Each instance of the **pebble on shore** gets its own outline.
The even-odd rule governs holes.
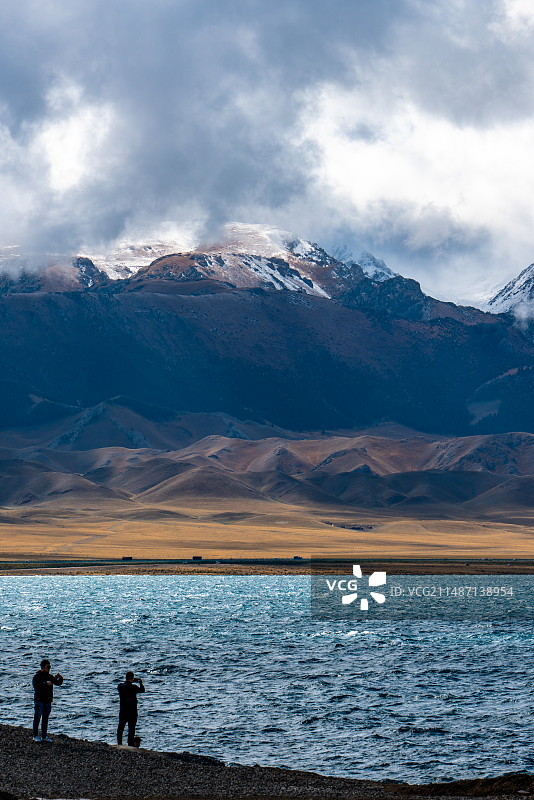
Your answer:
[[[105,743],[74,739],[61,734],[54,736],[52,743],[34,743],[30,729],[0,724],[0,800],[17,800],[21,798],[87,798],[91,800],[245,800],[267,800],[274,798],[308,800],[390,800],[403,797],[525,797],[534,791],[534,776],[521,773],[491,778],[414,786],[393,781],[356,780],[324,776],[309,772],[270,767],[227,765],[212,758],[186,753],[161,752],[127,747],[120,748]]]

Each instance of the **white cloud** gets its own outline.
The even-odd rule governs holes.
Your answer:
[[[362,238],[371,237],[378,243],[399,239],[406,255],[427,249],[443,254],[462,245],[468,247],[482,237],[490,235],[496,257],[505,257],[500,240],[513,240],[517,246],[533,249],[534,211],[531,188],[534,182],[534,160],[532,154],[534,119],[502,121],[483,128],[455,122],[428,112],[406,99],[394,98],[376,88],[343,90],[328,84],[316,95],[310,95],[303,134],[321,153],[315,175],[323,192],[328,192],[346,220],[350,220]]]
[[[504,38],[508,38],[510,34],[514,35],[528,35],[534,31],[534,6],[530,0],[501,0],[496,9],[496,21],[491,28]]]
[[[339,0],[334,14],[327,0],[298,0],[270,5],[234,0],[229,5],[211,0],[130,0],[127,11],[105,0],[66,4],[57,0],[5,0],[0,5],[0,209],[11,244],[15,235],[36,252],[69,251],[83,243],[97,247],[129,237],[138,242],[167,219],[187,239],[195,231],[207,237],[232,218],[289,228],[320,243],[371,250],[391,263],[393,269],[419,277],[427,290],[450,296],[451,284],[468,296],[468,278],[477,292],[484,282],[503,283],[533,259],[531,187],[534,176],[531,153],[534,113],[532,42],[534,7],[519,0]]]
[[[113,116],[111,109],[104,107],[82,107],[65,118],[48,121],[37,134],[34,143],[35,148],[43,151],[48,165],[50,189],[60,192],[65,192],[84,181],[95,177],[105,169],[105,158],[103,148],[111,127]]]

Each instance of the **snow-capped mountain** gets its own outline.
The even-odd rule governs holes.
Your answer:
[[[384,261],[375,257],[370,253],[363,251],[356,261],[368,277],[377,282],[381,282],[397,276],[385,263]]]
[[[494,313],[513,312],[517,317],[526,318],[530,318],[534,317],[534,263],[526,268],[515,278],[489,300],[487,306],[488,311]]]
[[[150,243],[135,243],[121,242],[108,250],[102,250],[94,252],[90,249],[85,249],[82,256],[91,260],[95,266],[113,280],[117,280],[127,278],[134,274],[142,268],[148,265],[156,259],[171,253],[179,252],[183,249],[182,243],[171,238],[164,241],[157,241]]]
[[[386,318],[424,319],[451,318],[475,321],[481,313],[436,300],[424,294],[417,282],[392,272],[383,261],[366,252],[356,258],[344,248],[334,256],[318,245],[279,228],[235,223],[226,227],[219,242],[191,247],[191,241],[171,236],[152,244],[124,244],[105,253],[88,250],[71,260],[49,261],[47,266],[31,271],[3,272],[0,264],[0,294],[58,291],[98,291],[120,293],[139,291],[182,296],[253,289],[287,291],[333,301]]]
[[[379,283],[396,276],[384,262],[365,252],[356,260],[352,256],[341,259],[332,256],[319,246],[281,229],[267,226],[234,223],[226,226],[221,242],[201,246],[184,252],[178,241],[159,242],[155,244],[131,245],[122,244],[119,249],[106,254],[84,254],[112,280],[123,279],[137,274],[152,278],[188,281],[204,279],[220,281],[235,288],[267,288],[294,291],[329,298],[354,288],[366,276]]]
[[[40,264],[32,265],[15,246],[0,251],[0,287],[7,291],[61,290],[62,285],[71,290],[92,288],[108,280],[120,282],[134,277],[185,282],[202,280],[215,281],[229,287],[240,289],[255,288],[286,290],[328,298],[337,297],[356,288],[366,279],[381,283],[397,276],[381,260],[366,252],[355,258],[346,252],[340,257],[329,254],[322,247],[284,230],[270,226],[232,223],[226,226],[219,242],[191,247],[191,241],[174,235],[150,242],[119,242],[105,251],[86,248],[73,258],[56,255],[44,256]]]
[[[415,280],[391,274],[383,263],[367,254],[356,259],[341,250],[334,256],[315,244],[279,230],[255,226],[233,226],[222,241],[210,245],[162,243],[163,255],[137,247],[135,256],[146,264],[121,264],[132,271],[122,278],[107,272],[90,250],[70,260],[44,264],[34,270],[0,271],[0,420],[4,426],[33,427],[120,396],[141,410],[150,404],[164,425],[171,411],[216,412],[289,429],[347,429],[387,418],[426,431],[472,431],[534,430],[534,410],[523,398],[534,396],[534,343],[507,315],[491,314],[428,297]],[[122,433],[130,442],[130,423]],[[108,270],[121,265],[108,260]]]

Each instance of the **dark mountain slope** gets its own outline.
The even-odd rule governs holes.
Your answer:
[[[196,412],[223,411],[239,418],[268,421],[291,429],[348,427],[389,418],[415,428],[450,433],[474,432],[469,406],[482,388],[511,370],[529,377],[534,361],[534,348],[529,338],[505,318],[481,314],[467,323],[450,317],[429,320],[383,317],[324,298],[290,291],[242,290],[186,296],[126,290],[116,285],[73,292],[12,293],[0,297],[0,372],[3,382],[0,410],[4,426],[30,424],[40,402],[46,401],[42,413],[51,417],[61,413],[61,405],[86,408],[115,395],[127,395],[137,401]],[[481,421],[494,432],[502,429],[500,413],[510,429],[506,391],[495,416]],[[516,429],[534,430],[534,407],[525,406]]]

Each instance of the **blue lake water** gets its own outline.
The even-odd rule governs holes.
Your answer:
[[[42,657],[50,658],[53,672],[61,671],[66,683],[56,690],[49,731],[95,740],[114,741],[118,703],[117,685],[129,667],[142,676],[148,692],[140,698],[139,732],[146,748],[204,753],[231,762],[303,768],[334,775],[373,779],[396,778],[412,782],[487,775],[534,769],[534,695],[533,622],[524,619],[505,623],[434,620],[319,621],[310,617],[308,576],[32,576],[0,578],[0,637],[3,649],[0,685],[0,722],[30,727],[33,713],[31,679]],[[506,579],[520,589],[533,581],[532,575]]]

